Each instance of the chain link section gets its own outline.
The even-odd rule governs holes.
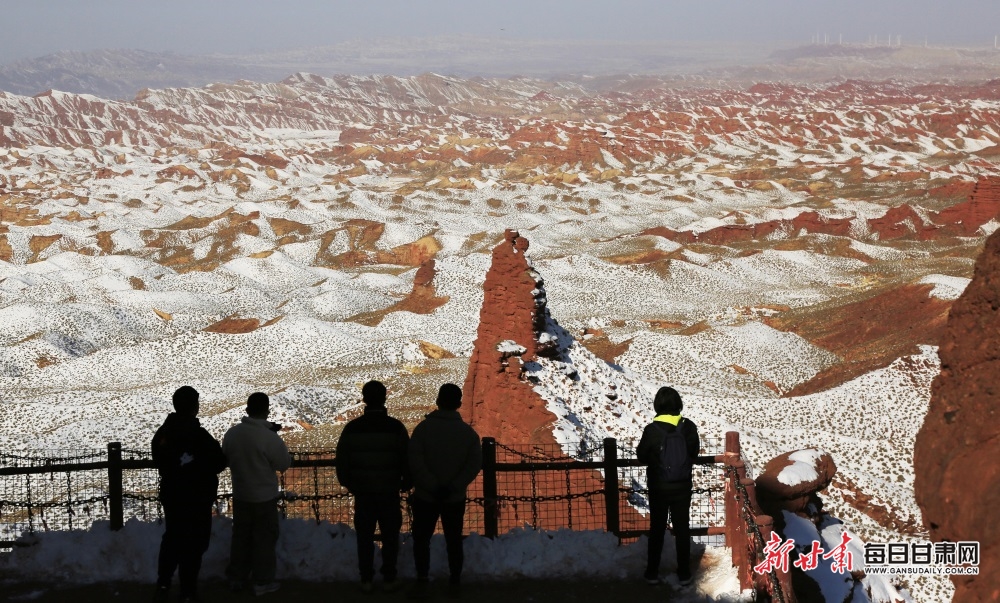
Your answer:
[[[548,502],[564,500],[569,501],[581,498],[587,498],[597,496],[603,496],[605,490],[601,489],[560,495],[540,496],[534,496],[522,495],[518,496],[500,495],[495,499],[498,504],[501,502]],[[483,497],[466,498],[466,503],[473,503],[482,506],[486,505],[487,499]]]
[[[636,488],[624,486],[619,486],[619,492],[627,494],[649,495],[649,488]],[[724,489],[720,488],[694,488],[690,491],[694,494],[710,494],[724,492]]]
[[[17,509],[39,509],[62,508],[68,505],[79,506],[85,506],[90,505],[96,502],[100,502],[105,506],[110,498],[106,495],[102,496],[96,496],[84,499],[78,499],[70,501],[46,501],[48,502],[28,501],[0,500],[0,515],[3,515],[4,509],[9,507]]]
[[[25,466],[16,462],[19,461],[27,463],[32,467],[53,465],[65,463],[84,461],[101,461],[106,460],[106,451],[98,450],[89,453],[65,456],[48,456],[44,457],[40,456],[20,455],[5,453],[0,453],[0,466],[9,466],[18,467]]]
[[[751,572],[757,561],[764,559],[764,552],[765,540],[762,535],[759,526],[755,520],[755,514],[749,503],[750,499],[746,488],[740,481],[736,467],[727,464],[726,469],[727,476],[735,485],[740,503],[740,515],[742,519],[752,536],[749,548]],[[778,603],[785,603],[785,596],[776,570],[772,569],[767,574],[768,584],[772,595]]]
[[[289,451],[293,460],[307,460],[311,458],[319,457],[323,458],[327,457],[335,459],[336,453],[335,449],[308,449],[290,449]]]
[[[283,491],[279,496],[279,500],[292,501],[308,501],[312,502],[338,500],[352,498],[353,495],[346,491],[336,493],[328,494],[302,495],[293,492]],[[232,494],[228,494],[226,498],[231,498]]]
[[[569,463],[578,461],[575,458],[567,456],[560,451],[558,455],[533,454],[518,450],[510,446],[497,442],[496,447],[520,458],[522,462],[532,461],[541,462],[565,462]]]

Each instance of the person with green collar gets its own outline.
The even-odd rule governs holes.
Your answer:
[[[647,568],[643,578],[652,585],[660,584],[659,569],[668,515],[672,518],[677,560],[677,575],[682,586],[691,582],[690,553],[690,507],[692,496],[692,467],[701,447],[697,427],[691,420],[681,417],[683,403],[677,391],[669,387],[661,387],[656,393],[653,404],[656,415],[653,421],[646,426],[636,450],[636,457],[647,465],[647,485],[649,492],[650,528],[648,539]]]

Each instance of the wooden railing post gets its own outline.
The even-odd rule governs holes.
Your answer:
[[[735,462],[740,460],[740,449],[739,432],[731,431],[725,433],[725,463],[724,468],[726,472],[724,480],[725,486],[725,502],[724,506],[725,516],[725,545],[735,551],[735,543],[737,539],[737,531],[741,520],[736,502],[736,494],[735,482],[729,468],[734,466]],[[736,566],[737,560],[735,556],[732,563]]]
[[[754,479],[743,477],[738,481],[743,487],[746,498],[742,503],[749,512],[760,529],[763,540],[761,545],[765,547],[770,537],[772,519],[768,516],[760,514],[760,510],[757,504]],[[766,577],[755,573],[753,568],[763,560],[758,558],[756,554],[757,546],[754,535],[748,525],[745,531],[746,537],[744,550],[747,551],[747,562],[748,576],[756,585],[766,584]],[[763,527],[766,523],[767,533],[765,536]],[[745,475],[745,469],[740,474]]]
[[[732,463],[735,471],[731,479],[734,494],[734,511],[736,518],[733,543],[732,548],[734,561],[740,577],[741,589],[746,589],[752,587],[751,580],[753,558],[748,553],[748,549],[750,540],[749,529],[744,513],[744,508],[748,503],[742,494],[740,486],[745,475],[745,466],[742,460],[737,460]]]
[[[757,524],[761,537],[763,546],[770,540],[773,530],[773,519],[767,515],[758,515],[755,520]],[[770,592],[768,585],[768,574],[758,574],[754,572],[755,589],[759,592]],[[763,559],[753,559],[750,565],[755,565]],[[780,573],[780,568],[776,567],[775,571]]]
[[[482,439],[483,469],[484,522],[485,536],[492,539],[498,536],[498,493],[496,468],[497,456],[495,438],[487,437]]]
[[[605,438],[603,442],[604,450],[604,491],[606,510],[607,531],[618,535],[620,531],[619,506],[619,486],[617,444],[616,438]]]
[[[790,571],[785,570],[777,565],[774,570],[785,603],[796,603],[797,600],[792,585]],[[768,515],[757,515],[755,520],[759,530],[764,546],[770,540],[773,529],[773,518]],[[758,592],[764,592],[772,595],[772,600],[774,599],[772,590],[769,581],[768,574],[754,574],[755,587]]]
[[[744,477],[739,481],[744,487],[747,494],[747,501],[749,508],[756,516],[763,512],[758,504],[756,493],[756,485],[753,479]]]
[[[107,445],[108,455],[108,485],[110,529],[114,531],[120,530],[123,526],[124,521],[123,500],[122,446],[120,442],[111,442]]]
[[[725,454],[734,454],[738,456],[741,454],[739,432],[734,431],[730,431],[725,433]]]

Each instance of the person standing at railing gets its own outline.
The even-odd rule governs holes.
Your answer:
[[[462,536],[467,488],[479,472],[482,464],[482,452],[479,436],[472,427],[463,421],[458,409],[461,405],[462,391],[456,384],[446,383],[440,387],[436,403],[439,409],[429,414],[414,430],[409,445],[409,458],[415,493],[410,498],[413,515],[412,529],[417,582],[408,594],[409,598],[422,599],[429,596],[430,541],[439,517],[443,528],[450,572],[449,590],[452,595],[459,595],[464,556]]]
[[[229,577],[231,590],[240,591],[252,577],[254,595],[261,595],[278,590],[280,584],[275,581],[276,563],[276,548],[279,526],[278,507],[279,485],[276,473],[290,468],[291,458],[287,447],[278,433],[282,426],[267,420],[269,413],[269,398],[265,393],[255,392],[248,397],[245,417],[225,434],[222,447],[231,468],[233,491],[233,530],[230,563],[227,573]]]
[[[691,469],[701,447],[697,427],[692,421],[681,416],[683,405],[680,395],[671,387],[661,387],[656,393],[653,404],[656,415],[652,423],[646,426],[636,450],[636,457],[647,465],[647,485],[649,492],[650,524],[647,565],[644,577],[647,582],[654,585],[661,584],[659,569],[668,515],[672,518],[677,560],[677,576],[682,586],[691,582],[690,555],[690,508],[693,486]]]
[[[400,421],[388,415],[386,407],[386,388],[380,381],[370,381],[362,387],[362,397],[365,404],[364,414],[350,421],[343,429],[336,450],[336,470],[338,481],[355,496],[354,520],[362,591],[369,592],[373,590],[374,568],[374,537],[377,523],[382,537],[382,564],[380,572],[384,579],[383,590],[394,591],[397,586],[397,561],[402,517],[400,492],[411,488],[407,453],[409,438],[406,428]]]
[[[153,460],[160,476],[159,498],[163,508],[165,529],[161,542],[158,560],[158,577],[154,601],[167,601],[174,572],[179,569],[180,602],[198,601],[197,582],[204,552],[208,549],[211,532],[212,509],[217,495],[218,475],[226,466],[226,460],[218,441],[200,426],[197,416],[199,409],[199,394],[193,387],[183,386],[175,391],[172,399],[175,412],[168,414],[163,424],[154,435],[151,446]]]

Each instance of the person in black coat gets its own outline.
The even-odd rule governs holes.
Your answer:
[[[380,529],[382,540],[382,565],[380,571],[384,581],[383,589],[392,590],[396,587],[399,536],[402,524],[401,491],[409,490],[410,482],[407,453],[409,438],[406,428],[400,421],[389,416],[385,405],[387,390],[380,381],[370,381],[362,387],[362,397],[366,407],[363,415],[349,422],[342,432],[336,450],[336,469],[338,481],[355,496],[355,512],[354,517],[361,582],[363,591],[372,591],[374,574],[374,539],[376,524]]]
[[[648,542],[647,569],[643,577],[651,584],[660,584],[659,569],[668,514],[672,517],[677,559],[677,575],[681,584],[687,584],[691,581],[690,558],[690,507],[693,487],[691,473],[692,465],[699,452],[700,444],[697,427],[692,421],[681,417],[683,403],[678,393],[671,387],[660,387],[654,398],[655,419],[646,426],[636,451],[636,457],[647,465],[647,486],[649,491],[650,527]],[[673,434],[679,431],[683,441],[675,455],[680,455],[678,467],[668,470],[663,467],[664,454],[661,450],[666,443],[675,439]]]
[[[200,424],[196,417],[199,409],[199,393],[191,386],[183,386],[173,393],[174,412],[169,414],[154,436],[152,443],[153,461],[160,474],[159,498],[163,507],[165,528],[159,552],[157,589],[154,601],[166,601],[174,572],[179,568],[180,598],[182,602],[198,601],[197,582],[203,554],[207,550],[210,538],[212,510],[216,498],[219,474],[226,466],[226,460],[219,443]]]
[[[462,532],[466,507],[467,489],[479,473],[482,465],[482,454],[480,437],[474,429],[464,421],[458,410],[462,402],[462,390],[456,384],[446,383],[439,388],[436,402],[437,408],[415,427],[410,441],[409,460],[415,489],[410,500],[413,513],[412,525],[413,551],[417,580],[408,596],[416,600],[429,597],[430,542],[439,518],[444,534],[449,571],[449,594],[460,597],[464,555]]]

